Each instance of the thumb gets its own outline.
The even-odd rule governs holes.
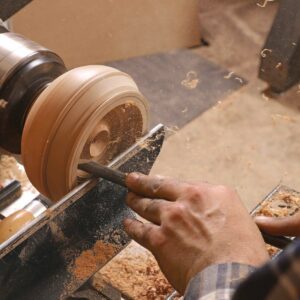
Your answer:
[[[299,213],[295,214],[296,215],[286,217],[276,218],[271,217],[259,216],[255,217],[255,221],[260,230],[266,233],[267,233],[278,236],[280,235],[291,236],[300,236],[300,215]]]

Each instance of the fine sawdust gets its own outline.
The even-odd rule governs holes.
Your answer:
[[[174,288],[169,284],[167,280],[161,272],[159,267],[154,257],[147,251],[139,246],[135,243],[131,243],[131,244],[95,275],[93,284],[96,289],[100,290],[103,286],[103,282],[107,283],[120,290],[123,295],[130,299],[137,299],[141,300],[145,299],[150,300],[157,300],[164,299],[174,291]]]
[[[88,278],[98,271],[101,266],[110,259],[117,253],[118,249],[116,245],[108,243],[104,243],[103,241],[97,241],[92,249],[83,251],[80,256],[76,258],[72,272],[73,275],[79,280],[84,280]]]

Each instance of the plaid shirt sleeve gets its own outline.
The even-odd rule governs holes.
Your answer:
[[[190,300],[254,300],[295,300],[300,299],[300,239],[297,239],[279,255],[260,268],[256,269],[250,266],[234,263],[223,264],[210,266],[195,276],[190,282],[185,295],[183,299]]]
[[[234,292],[241,280],[245,279],[249,274],[255,270],[255,268],[250,266],[237,263],[227,263],[225,264],[213,265],[208,267],[201,272],[196,275],[190,282],[186,291],[184,298],[186,300],[227,300],[231,299]]]
[[[233,297],[233,300],[251,300],[255,299],[260,300],[295,300],[300,299],[300,240],[297,239],[279,255],[249,276],[246,280],[239,285]]]

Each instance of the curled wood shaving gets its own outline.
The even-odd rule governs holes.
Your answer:
[[[234,72],[232,71],[230,72],[225,76],[224,75],[224,79],[229,79],[233,76]]]
[[[272,53],[272,49],[268,49],[266,48],[262,50],[261,53],[261,57],[265,58],[267,55],[267,53]]]
[[[269,2],[273,2],[276,0],[263,0],[265,1],[261,4],[262,3],[257,3],[257,7],[258,6],[262,8],[266,7],[266,6]]]
[[[239,81],[242,85],[243,83],[243,79],[239,77],[235,77],[235,80]]]
[[[194,89],[198,86],[199,82],[199,80],[197,72],[193,71],[190,71],[186,74],[186,78],[185,79],[181,81],[181,85],[187,88],[188,89]]]

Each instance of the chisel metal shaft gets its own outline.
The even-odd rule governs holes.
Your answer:
[[[104,166],[92,161],[93,162],[83,163],[78,165],[79,169],[95,176],[95,177],[99,177],[107,180],[127,188],[126,183],[126,178],[127,174],[117,170]]]

